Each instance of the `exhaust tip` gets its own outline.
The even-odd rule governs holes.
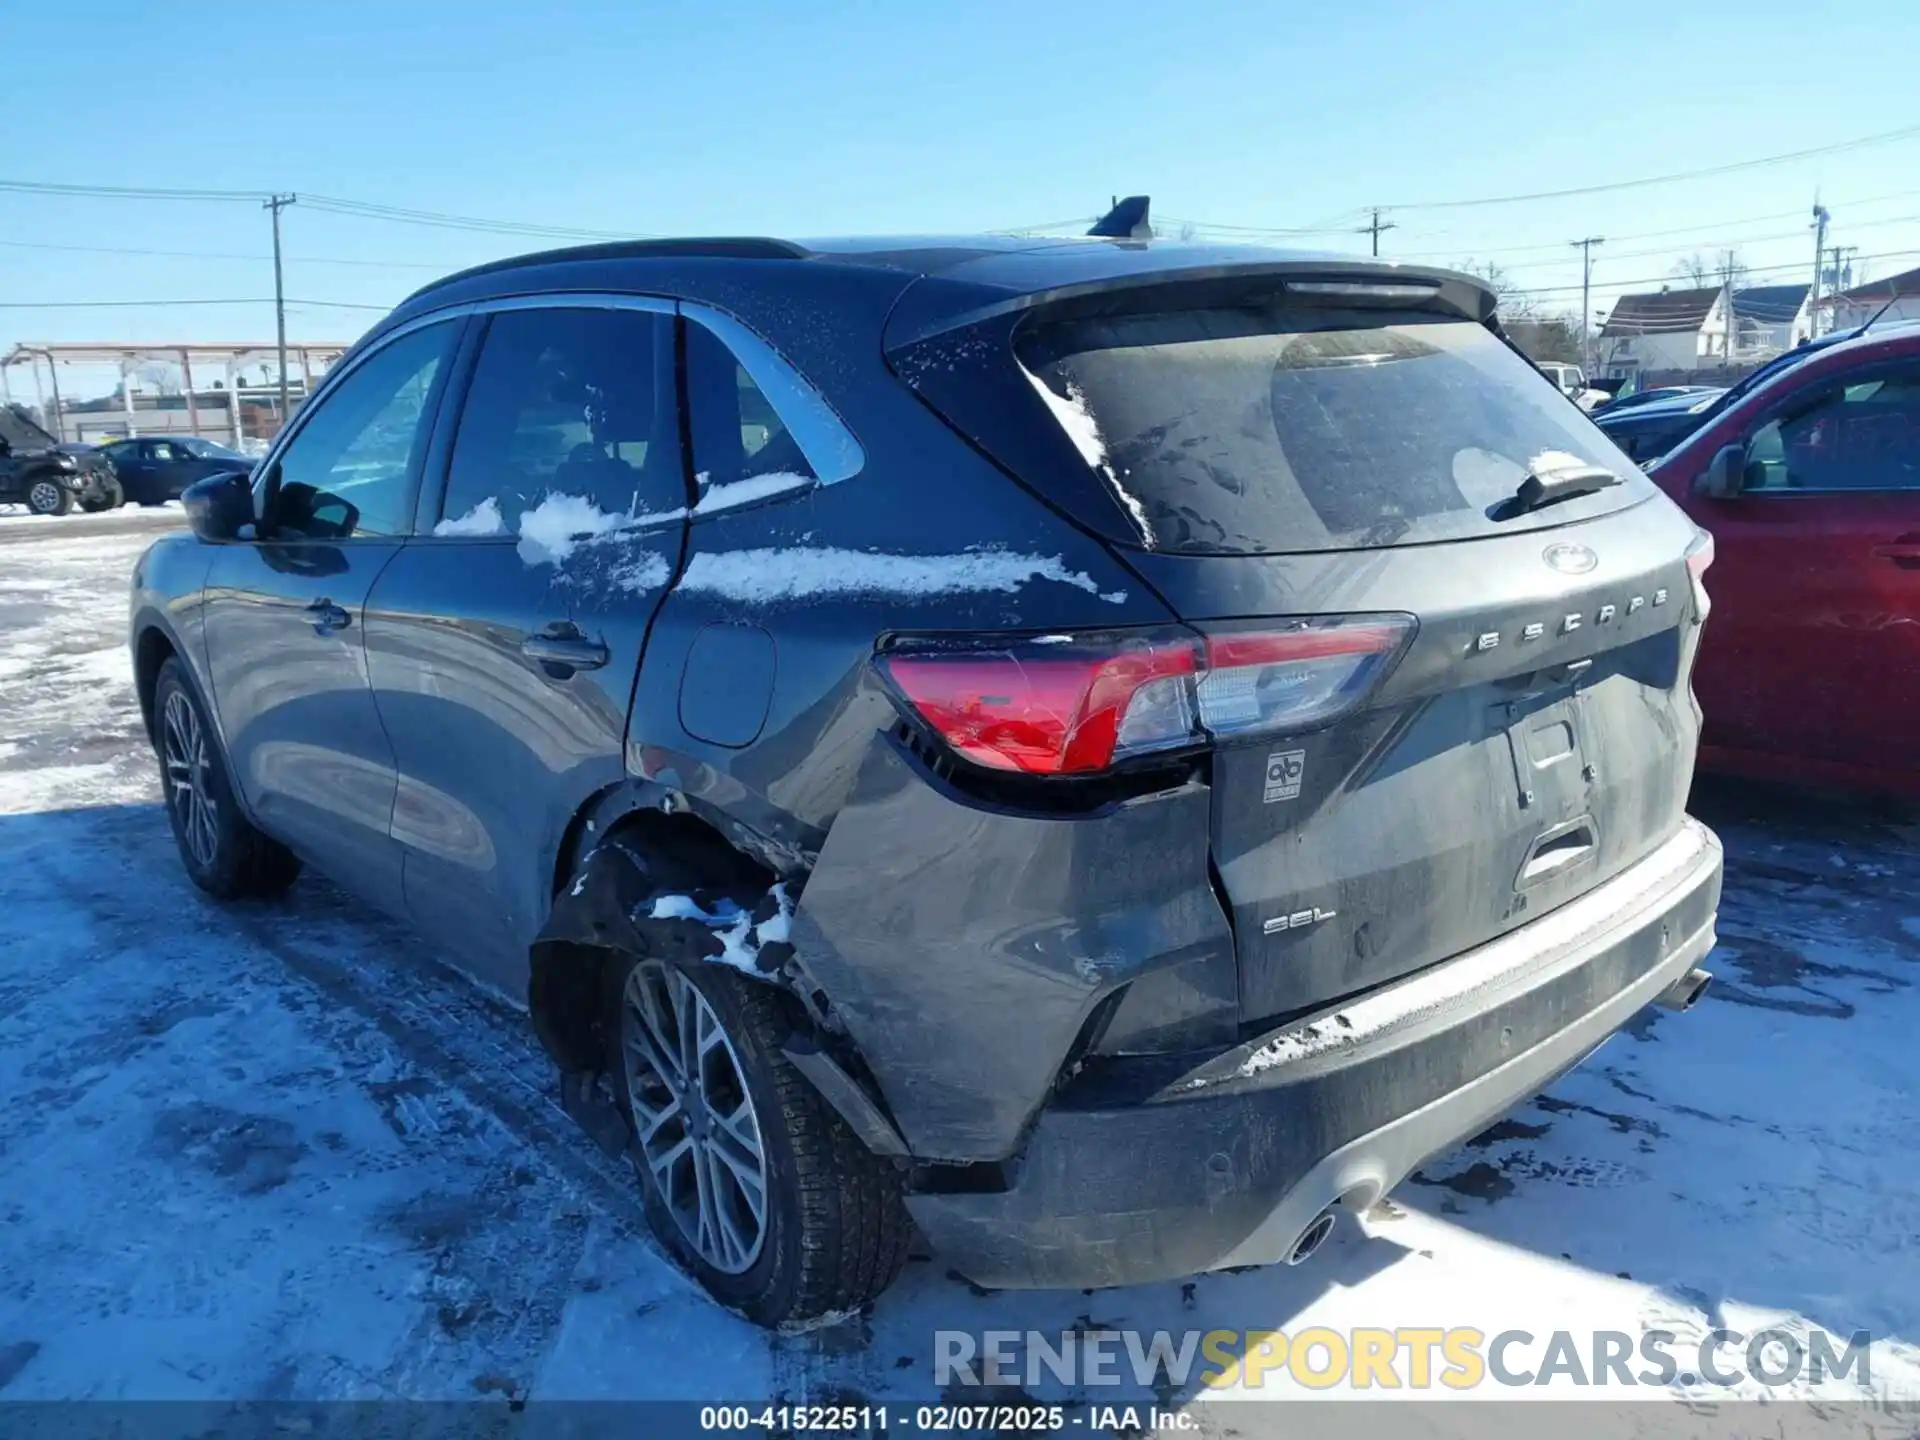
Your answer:
[[[1324,1243],[1335,1227],[1336,1215],[1332,1208],[1325,1209],[1309,1224],[1296,1241],[1286,1260],[1287,1265],[1299,1265],[1309,1259]]]
[[[1707,991],[1713,980],[1711,973],[1695,967],[1657,998],[1657,1003],[1666,1009],[1682,1012],[1692,1009]]]

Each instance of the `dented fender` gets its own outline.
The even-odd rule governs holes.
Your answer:
[[[793,907],[782,881],[764,890],[740,877],[691,876],[669,856],[651,857],[617,837],[592,848],[530,948],[528,1003],[534,1031],[561,1071],[563,1107],[604,1149],[617,1156],[628,1148],[628,1126],[597,1079],[611,1070],[620,989],[634,960],[655,957],[681,963],[718,963],[806,998],[807,983],[793,963],[794,948],[785,938]],[[904,1154],[906,1147],[881,1107],[843,1065],[810,1036],[796,1033],[782,1045],[790,1060],[877,1154]]]

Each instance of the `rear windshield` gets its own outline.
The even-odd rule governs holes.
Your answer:
[[[1151,547],[1175,552],[1248,554],[1338,550],[1488,536],[1592,517],[1633,503],[1652,492],[1631,461],[1531,366],[1480,324],[1412,315],[1298,310],[1278,306],[1143,313],[1028,325],[1015,340],[1018,359],[1054,418]],[[1614,471],[1623,483],[1589,495],[1496,521],[1530,471],[1576,464]]]

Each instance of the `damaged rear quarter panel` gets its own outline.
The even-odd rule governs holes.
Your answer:
[[[995,1160],[1011,1155],[1097,1001],[1130,979],[1211,954],[1231,957],[1233,939],[1207,875],[1209,791],[1195,782],[1083,818],[1041,817],[985,809],[940,787],[888,737],[876,736],[851,796],[832,828],[796,913],[793,937],[802,965],[824,987],[878,1081],[894,1118],[916,1157],[960,1161]]]

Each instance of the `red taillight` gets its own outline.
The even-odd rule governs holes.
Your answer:
[[[1104,768],[1114,760],[1122,724],[1132,699],[1159,678],[1190,675],[1198,667],[1199,642],[1189,639],[1091,644],[1073,637],[1059,636],[987,646],[901,647],[882,656],[881,664],[908,701],[957,753],[983,766],[1041,774],[1083,773]]]
[[[1704,575],[1713,562],[1715,555],[1713,536],[1709,533],[1702,531],[1688,548],[1685,558],[1692,588],[1697,620],[1704,621],[1710,610],[1710,599],[1704,583]]]
[[[1087,774],[1134,756],[1205,743],[1212,739],[1314,728],[1356,707],[1388,670],[1414,629],[1411,616],[1389,616],[1225,630],[1204,637],[1182,630],[1046,636],[1013,640],[984,637],[899,642],[880,656],[879,663],[907,703],[958,755],[985,767],[1042,775]]]

